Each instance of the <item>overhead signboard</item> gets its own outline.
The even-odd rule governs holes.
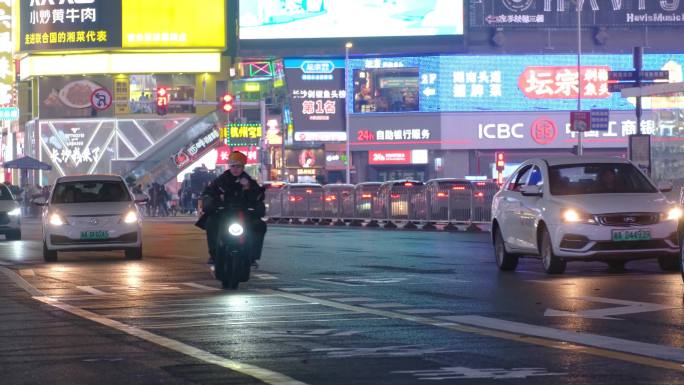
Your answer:
[[[344,84],[344,62],[337,60],[294,60],[286,59],[285,64],[285,75],[291,102],[292,114],[295,132],[318,132],[345,131],[344,110],[346,95]]]
[[[471,27],[542,28],[564,28],[577,27],[577,14],[576,1],[564,0],[481,0],[470,2],[469,17]],[[684,26],[684,3],[679,1],[633,0],[612,1],[602,0],[581,1],[581,16],[582,24],[587,27],[617,26],[622,27],[647,26]]]
[[[112,101],[111,94],[113,87],[113,78],[105,76],[94,76],[90,77],[74,76],[64,76],[60,77],[40,77],[39,82],[39,89],[44,91],[39,96],[39,113],[42,119],[79,118],[96,116],[101,117],[112,117],[115,113],[109,107]],[[100,98],[93,98],[97,93],[110,95],[104,104],[99,104]]]
[[[225,1],[219,0],[187,1],[183,0],[14,0],[19,6],[16,16],[20,21],[17,33],[17,51],[57,51],[91,49],[119,49],[124,48],[143,49],[202,48],[224,49],[226,45]]]
[[[240,39],[246,40],[354,38],[407,36],[437,36],[464,35],[464,0],[435,1],[417,0],[397,0],[381,2],[362,0],[311,0],[276,4],[271,0],[239,0]]]
[[[582,64],[578,73],[576,55],[456,55],[367,58],[350,58],[349,63],[349,77],[346,89],[354,91],[356,101],[347,100],[347,110],[355,114],[405,113],[410,111],[425,112],[540,111],[571,111],[577,109],[577,97],[581,96],[583,109],[633,110],[634,106],[631,101],[611,93],[615,83],[609,80],[609,73],[615,71],[632,71],[632,54],[587,54],[582,56]],[[667,71],[670,79],[683,79],[684,54],[645,54],[643,67],[651,69],[650,75],[661,77]],[[398,79],[383,83],[379,81],[390,76]],[[391,86],[401,83],[405,87],[396,87],[393,94]],[[365,76],[367,80],[362,86],[360,76]],[[674,106],[658,105],[658,108],[673,108]],[[362,96],[365,100],[363,106],[358,102]],[[581,80],[578,89],[577,77]],[[417,103],[410,100],[417,97]]]

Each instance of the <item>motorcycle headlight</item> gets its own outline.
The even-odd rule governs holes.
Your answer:
[[[593,215],[577,210],[573,209],[567,209],[562,211],[562,218],[563,222],[568,223],[579,223],[592,224],[596,224],[596,222]]]
[[[243,226],[237,223],[234,223],[230,225],[228,229],[229,234],[233,235],[234,236],[240,236],[244,233],[244,229]]]
[[[20,216],[21,214],[21,210],[20,208],[16,208],[16,209],[9,211],[8,214],[10,216]]]
[[[131,210],[124,215],[123,220],[124,223],[129,224],[136,223],[138,220],[138,215],[135,211]]]
[[[681,219],[683,214],[682,210],[678,207],[673,207],[675,208],[672,208],[666,212],[661,214],[661,220],[672,220],[676,221]]]
[[[49,217],[49,223],[52,225],[57,226],[61,226],[65,224],[66,223],[62,216],[56,213],[52,213]]]

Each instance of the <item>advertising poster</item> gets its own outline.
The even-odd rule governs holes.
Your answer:
[[[12,53],[12,33],[11,8],[8,2],[0,2],[0,105],[3,109],[10,108],[16,111],[15,76],[14,61]],[[5,120],[10,120],[3,117],[4,113],[0,115],[0,119]]]
[[[97,105],[96,91],[103,89],[112,95],[113,82],[111,78],[103,76],[82,77],[78,76],[65,77],[40,77],[39,86],[43,93],[39,97],[39,114],[41,119],[53,119],[81,117],[114,117],[114,109],[111,105],[111,97],[109,101],[111,107]]]
[[[350,58],[349,63],[350,78],[347,82],[347,89],[354,90],[354,100],[347,100],[347,110],[357,114],[408,112],[412,111],[425,112],[542,111],[571,111],[577,109],[578,93],[581,98],[582,110],[602,109],[630,111],[635,109],[635,98],[623,98],[619,92],[613,93],[609,91],[608,72],[619,70],[633,70],[631,54],[582,54],[580,71],[578,72],[576,55],[558,54],[554,55],[460,55],[364,58]],[[684,78],[684,54],[645,54],[643,61],[643,70],[669,70],[669,83],[682,82]],[[680,108],[684,100],[681,96],[642,98],[644,109],[663,109]],[[362,105],[358,102],[361,98],[369,100]]]
[[[577,26],[577,14],[576,1],[566,0],[479,0],[470,3],[470,27],[555,28],[568,28]],[[684,26],[684,3],[679,1],[634,0],[609,1],[605,0],[587,0],[582,2],[581,14],[582,24],[588,27],[606,27],[613,26],[622,27],[645,26]]]
[[[347,95],[344,86],[344,62],[337,60],[285,60],[285,75],[291,103],[292,115],[295,132],[318,132],[345,131],[345,124],[344,105]]]
[[[51,1],[20,0],[20,23],[19,46],[21,51],[36,50],[58,50],[77,49],[110,48],[121,46],[121,0]]]
[[[305,148],[307,149],[286,150],[285,154],[286,160],[286,168],[309,169],[325,168],[326,162],[325,149],[319,149]]]
[[[318,0],[296,1],[260,0],[239,0],[240,38],[244,40],[301,39],[407,36],[432,36],[463,35],[464,27],[463,0]]]

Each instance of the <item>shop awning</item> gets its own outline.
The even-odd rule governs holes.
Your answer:
[[[34,170],[51,170],[52,166],[29,156],[25,156],[6,162],[2,166],[3,168],[8,169]]]

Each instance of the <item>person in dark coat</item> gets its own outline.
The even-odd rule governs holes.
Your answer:
[[[209,253],[208,264],[214,264],[215,249],[220,223],[218,216],[214,215],[216,206],[223,204],[238,203],[253,209],[249,224],[251,232],[250,237],[252,242],[251,249],[253,264],[256,265],[256,260],[260,259],[263,242],[266,231],[266,223],[261,219],[265,214],[265,207],[264,203],[265,189],[261,186],[243,170],[248,159],[243,153],[235,151],[229,155],[229,169],[223,173],[206,187],[202,193],[202,214],[197,222],[196,226],[206,230]],[[205,205],[206,201],[214,203]]]

